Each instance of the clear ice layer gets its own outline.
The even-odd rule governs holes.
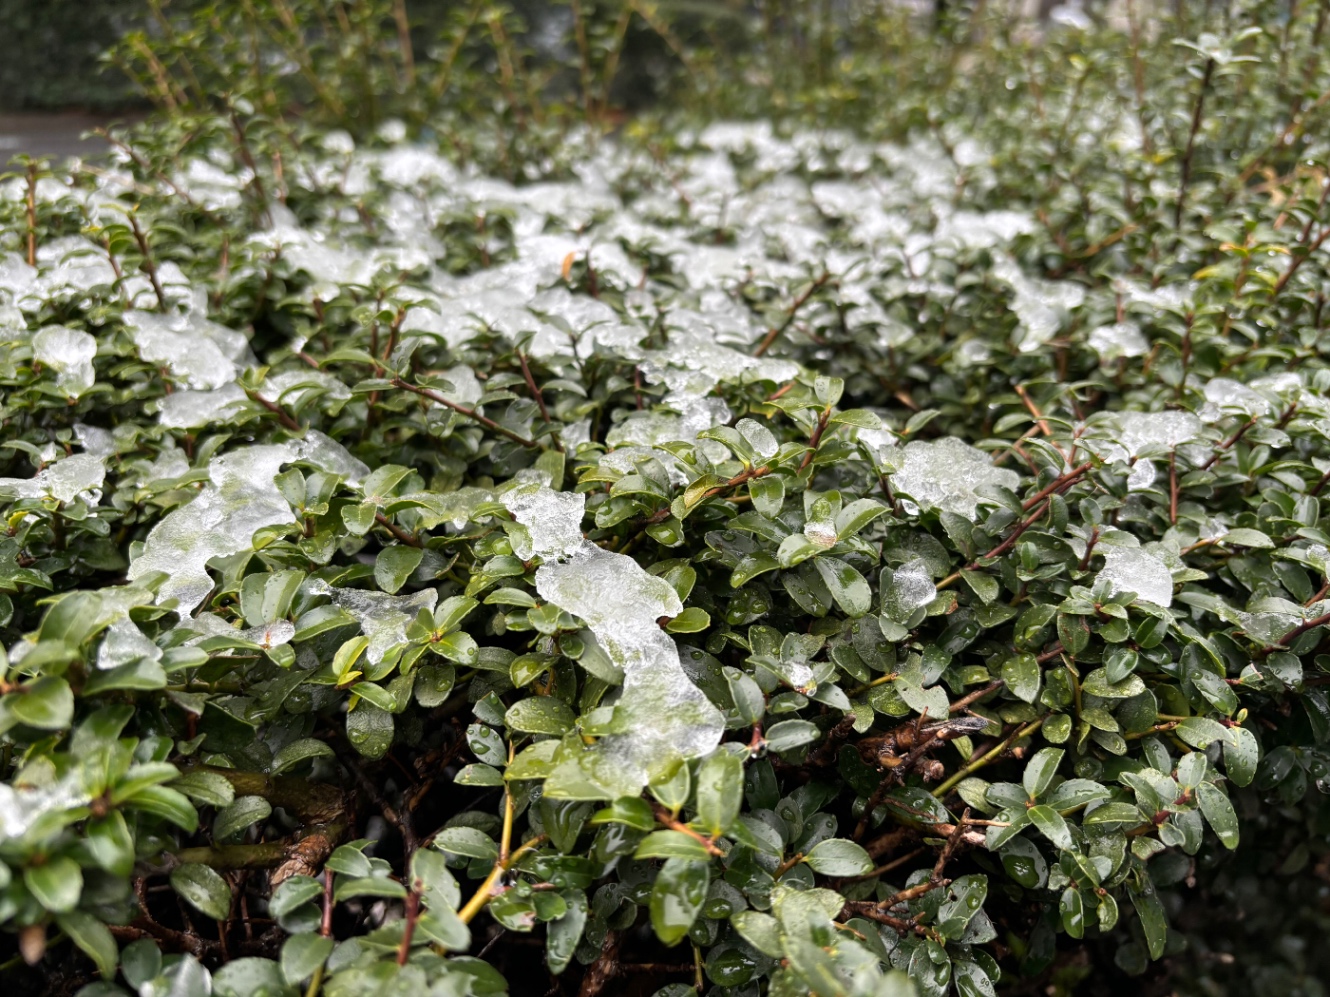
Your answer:
[[[904,446],[904,465],[891,479],[893,489],[908,496],[921,508],[950,512],[975,521],[982,488],[997,486],[1015,490],[1021,479],[1014,471],[994,466],[989,455],[951,436],[933,442],[914,440]]]

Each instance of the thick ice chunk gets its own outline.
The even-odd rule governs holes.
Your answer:
[[[56,386],[71,398],[77,398],[93,386],[95,378],[93,363],[97,348],[96,340],[89,333],[60,326],[52,326],[41,329],[32,338],[34,360],[57,372]]]
[[[198,607],[214,586],[205,566],[213,557],[228,556],[250,548],[255,530],[290,522],[295,514],[273,481],[285,464],[304,459],[333,474],[366,473],[365,467],[332,440],[311,430],[306,440],[274,445],[249,446],[214,458],[209,465],[210,481],[189,504],[172,511],[150,531],[141,554],[131,563],[127,576],[132,580],[160,570],[170,576],[159,591],[158,602],[174,599],[182,616]]]
[[[904,446],[905,464],[891,479],[893,487],[913,499],[922,509],[941,509],[976,521],[980,487],[993,486],[1015,489],[1021,480],[1014,471],[993,466],[990,456],[952,436],[934,442],[912,441]]]
[[[891,583],[882,591],[882,610],[889,619],[901,623],[909,619],[915,611],[931,603],[937,594],[932,575],[925,561],[921,558],[915,558],[896,567],[892,573]]]
[[[537,569],[536,586],[540,597],[583,620],[624,677],[622,693],[614,708],[612,726],[615,733],[602,738],[592,751],[616,771],[616,782],[640,786],[671,760],[704,756],[716,747],[723,729],[723,716],[686,675],[673,640],[659,628],[658,618],[678,615],[683,609],[675,590],[665,581],[648,573],[629,557],[587,545],[563,563],[548,563]]]
[[[1113,592],[1133,592],[1141,599],[1163,607],[1170,607],[1173,597],[1173,579],[1168,566],[1156,556],[1141,548],[1104,545],[1097,549],[1105,555],[1105,566],[1096,577],[1096,584],[1106,581]]]
[[[63,503],[68,503],[81,496],[91,505],[96,505],[100,499],[100,490],[105,478],[105,469],[101,458],[90,454],[75,454],[45,466],[33,479],[0,478],[0,491],[11,491],[17,498],[26,499],[49,497]]]
[[[526,537],[518,537],[514,542],[514,554],[525,561],[537,556],[547,561],[566,557],[581,549],[585,542],[580,524],[585,510],[585,495],[565,492],[556,492],[544,486],[524,485],[504,494],[500,500],[526,532]]]
[[[239,335],[200,318],[185,316],[166,316],[144,311],[125,312],[125,322],[142,359],[148,362],[165,366],[173,376],[195,389],[217,389],[233,381],[238,373],[234,355],[246,349],[242,336],[238,345],[235,340]]]
[[[246,400],[245,392],[238,384],[231,383],[212,391],[200,390],[178,390],[158,400],[159,411],[158,420],[161,425],[168,428],[189,429],[201,428],[224,422],[230,417],[232,408]]]
[[[330,596],[334,602],[356,619],[369,642],[365,653],[369,661],[377,665],[392,648],[406,642],[406,628],[416,617],[420,609],[434,610],[439,594],[433,589],[426,589],[404,596],[396,596],[379,592],[345,588],[333,588],[317,582],[311,590]]]
[[[1124,358],[1140,357],[1149,351],[1149,343],[1135,322],[1122,322],[1097,327],[1089,332],[1088,345],[1098,353],[1102,362],[1109,362]]]

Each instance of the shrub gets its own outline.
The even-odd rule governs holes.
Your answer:
[[[1320,497],[1330,476],[1324,349],[1327,186],[1314,13],[1264,32],[1258,5],[1184,48],[1131,31],[1062,34],[1037,49],[1000,31],[973,45],[921,40],[899,109],[870,127],[862,115],[895,74],[856,39],[820,80],[775,43],[735,57],[736,75],[802,74],[790,90],[737,89],[730,109],[796,109],[752,123],[646,118],[614,140],[593,141],[605,116],[551,113],[539,142],[488,145],[485,116],[442,155],[395,120],[352,137],[241,96],[120,134],[110,167],[25,165],[4,183],[0,298],[3,459],[0,918],[31,992],[227,994],[493,993],[934,994],[1161,985],[1187,992],[1314,992],[1318,953],[1297,948],[1316,921],[1329,770],[1327,539]],[[866,133],[799,122],[831,105]],[[884,16],[863,28],[871,40],[903,22]]]

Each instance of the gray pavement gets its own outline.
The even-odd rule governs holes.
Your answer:
[[[118,119],[77,113],[0,113],[0,169],[4,168],[15,155],[26,154],[32,156],[48,156],[58,159],[73,157],[91,158],[99,156],[107,150],[106,142],[97,136],[83,137],[95,128],[104,126]]]

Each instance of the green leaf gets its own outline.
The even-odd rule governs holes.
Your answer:
[[[751,480],[749,484],[749,491],[754,510],[764,517],[774,518],[781,512],[785,497],[785,484],[782,475],[773,474]]]
[[[777,752],[786,752],[817,740],[821,737],[821,731],[816,725],[808,721],[796,719],[791,719],[776,723],[766,731],[764,736],[770,750]]]
[[[1138,675],[1132,674],[1117,683],[1109,681],[1107,668],[1100,668],[1091,672],[1082,683],[1082,692],[1106,699],[1125,699],[1138,695],[1147,690],[1144,682]]]
[[[41,864],[28,866],[23,872],[24,884],[41,906],[54,913],[70,912],[77,906],[83,890],[83,876],[81,868],[75,860],[66,856],[53,856]]]
[[[688,607],[666,624],[665,630],[670,633],[697,633],[705,630],[711,626],[711,619],[709,614],[699,607]]]
[[[282,946],[280,963],[282,975],[287,983],[294,986],[309,978],[318,967],[322,966],[331,953],[335,943],[334,939],[311,933],[290,936]]]
[[[124,803],[127,807],[147,812],[170,821],[188,833],[193,833],[198,827],[198,813],[186,797],[172,788],[161,786],[149,786],[140,790]]]
[[[651,894],[649,906],[651,923],[658,938],[667,946],[673,946],[683,939],[697,917],[705,900],[710,880],[709,862],[670,857],[664,864],[656,878]]]
[[[1179,738],[1194,748],[1205,749],[1215,740],[1229,740],[1227,733],[1228,729],[1216,721],[1201,717],[1189,717],[1179,723],[1175,731]]]
[[[233,802],[218,813],[213,823],[213,834],[215,839],[224,840],[240,833],[254,824],[266,819],[272,814],[272,807],[266,799],[260,796],[251,795],[238,797]]]
[[[346,715],[347,738],[360,754],[371,759],[377,759],[383,757],[391,746],[395,728],[392,714],[363,700],[355,709]]]
[[[685,859],[706,862],[710,857],[707,848],[701,841],[683,832],[672,830],[657,830],[647,835],[639,844],[634,854],[636,859]]]
[[[1038,696],[1041,687],[1042,673],[1039,665],[1034,655],[1027,652],[1014,655],[1002,664],[1001,676],[1008,689],[1019,699],[1032,704]]]
[[[1224,845],[1231,850],[1235,849],[1239,842],[1239,824],[1237,814],[1228,798],[1220,788],[1209,782],[1202,782],[1195,788],[1200,809],[1206,820]]]
[[[270,771],[274,776],[283,773],[307,761],[324,757],[336,757],[333,749],[324,742],[314,738],[302,738],[288,744],[282,748],[274,755]],[[179,782],[172,784],[179,788]]]
[[[113,810],[104,817],[90,819],[85,826],[85,838],[88,849],[100,867],[117,876],[128,876],[132,873],[135,859],[134,839],[122,813]]]
[[[1128,892],[1141,922],[1151,959],[1159,959],[1163,954],[1166,945],[1168,928],[1163,906],[1148,875],[1144,874],[1142,885],[1136,886],[1128,882]]]
[[[812,562],[839,607],[851,618],[862,617],[870,611],[872,604],[872,591],[866,579],[853,567],[837,558],[822,556]]]
[[[615,823],[624,824],[637,830],[650,832],[655,829],[656,819],[649,803],[640,797],[622,797],[612,802],[609,806],[594,813],[589,820],[590,824]]]
[[[376,558],[374,568],[374,575],[376,583],[382,591],[394,594],[402,587],[421,562],[424,553],[421,548],[404,545],[394,545],[383,549]]]
[[[1050,841],[1059,848],[1065,850],[1073,847],[1073,841],[1067,824],[1063,817],[1051,807],[1044,805],[1040,805],[1029,808],[1027,812],[1031,823]]]
[[[175,891],[202,914],[214,920],[224,920],[229,916],[231,903],[231,891],[223,877],[210,867],[197,863],[185,863],[175,868],[170,875],[170,883]]]
[[[847,839],[829,838],[818,843],[806,855],[804,860],[815,872],[832,877],[844,877],[860,875],[873,869],[873,861],[865,849],[856,843]]]
[[[34,728],[42,730],[61,730],[67,728],[73,721],[74,698],[68,682],[64,678],[56,676],[43,676],[21,688],[18,695],[7,696],[7,705],[10,713],[15,720]]]
[[[99,974],[106,980],[114,979],[119,958],[119,951],[114,938],[106,926],[96,917],[80,911],[70,911],[56,916],[56,923],[78,948],[91,958],[97,967]]]
[[[508,709],[505,715],[505,722],[509,729],[525,733],[562,735],[573,729],[577,719],[571,708],[561,701],[550,697],[529,697],[518,702]]]
[[[1044,748],[1031,757],[1024,768],[1023,785],[1030,800],[1036,800],[1043,796],[1050,785],[1065,752],[1058,748]]]
[[[696,779],[696,794],[698,818],[710,836],[714,838],[728,831],[737,817],[743,800],[743,763],[737,755],[723,749],[718,749],[701,764]]]
[[[565,970],[570,963],[582,938],[588,918],[588,906],[585,894],[579,890],[564,890],[561,894],[567,905],[566,913],[561,917],[549,923],[546,930],[546,962],[551,973],[557,976]]]
[[[476,828],[460,826],[442,829],[434,838],[433,847],[445,852],[472,858],[492,860],[498,856],[498,847],[490,837]]]
[[[242,957],[228,962],[213,974],[212,997],[295,997],[297,991],[288,985],[279,964],[271,960],[253,957]]]
[[[1252,732],[1244,728],[1235,728],[1231,730],[1232,738],[1223,740],[1223,749],[1226,776],[1236,785],[1242,787],[1250,785],[1255,776],[1261,755],[1259,743]]]

